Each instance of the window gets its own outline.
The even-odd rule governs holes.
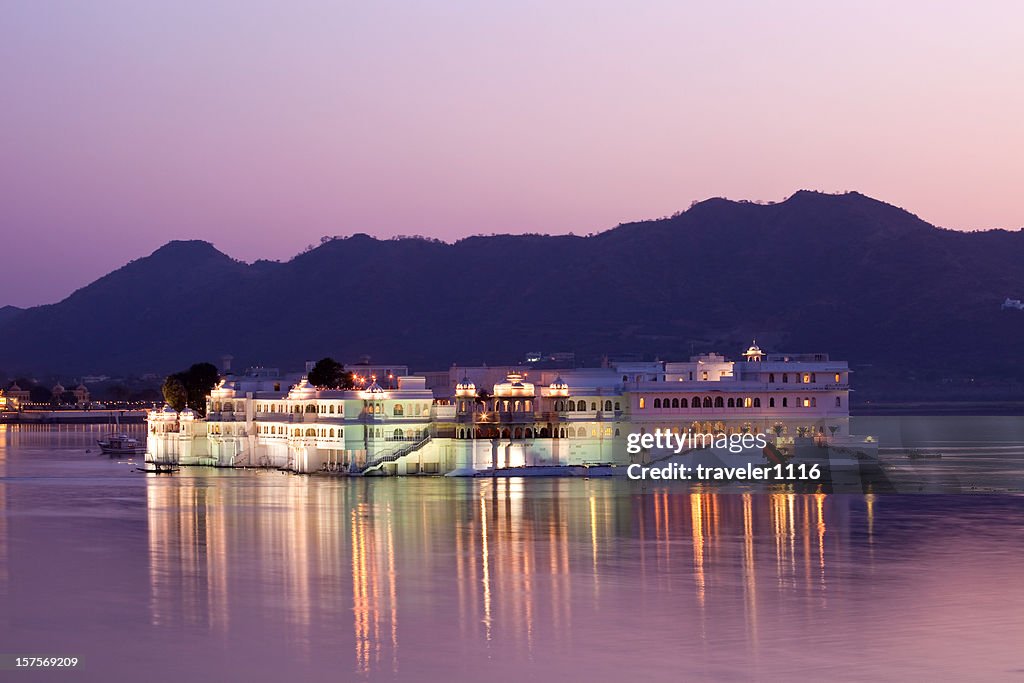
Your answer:
[[[775,399],[774,397],[770,397],[769,400],[769,406],[770,408],[774,408],[775,406]]]
[[[788,383],[788,375],[787,373],[783,373],[782,378],[782,382],[784,383]]]
[[[661,399],[659,398],[655,398],[654,400],[653,407],[656,408],[661,408]]]
[[[811,401],[810,399],[805,397],[802,403],[803,407],[807,408],[811,406]]]
[[[769,380],[768,378],[769,383],[775,383],[775,377],[774,373],[770,373],[769,376]]]
[[[787,397],[783,397],[782,400],[782,407],[784,408],[788,407],[788,399]]]
[[[692,399],[691,403],[691,407],[696,408],[700,408],[701,406],[701,400],[699,396],[694,396]]]
[[[679,408],[679,399],[677,398],[673,398],[671,403],[671,407],[674,408]]]
[[[811,373],[810,378],[811,383],[816,383],[816,373]]]
[[[735,402],[733,398],[729,398],[727,402],[727,407],[732,408],[736,407],[735,406]]]
[[[701,380],[703,381],[707,381],[708,379],[708,371],[702,371],[701,376]]]
[[[586,405],[585,401],[581,400],[579,400],[577,404],[577,410],[580,411],[585,411],[586,409]]]
[[[836,383],[840,383],[841,381],[841,377],[840,373],[835,373],[835,374],[834,378]]]
[[[749,408],[752,407],[752,399],[749,397],[747,397],[743,399],[743,404],[745,408]]]
[[[720,396],[715,398],[714,402],[714,406],[720,408],[724,407],[724,402],[723,398]]]
[[[711,408],[712,407],[712,403],[711,398],[707,396],[703,398],[703,407],[707,408]]]
[[[688,402],[687,398],[684,397],[680,399],[680,407],[683,408],[687,408],[688,406]]]
[[[811,379],[810,378],[810,374],[804,372],[802,382],[806,384],[806,383],[810,383]]]
[[[761,406],[761,402],[760,398],[754,398],[753,401],[753,407],[758,408],[762,407]]]
[[[402,404],[395,404],[393,410],[394,416],[404,416],[404,408]]]
[[[645,398],[640,396],[639,401],[639,409],[644,409],[645,407]]]
[[[604,410],[607,411],[611,411],[612,409],[612,402],[609,400],[604,402]]]
[[[597,406],[596,402],[591,402],[591,409],[592,411],[596,411],[598,409]]]

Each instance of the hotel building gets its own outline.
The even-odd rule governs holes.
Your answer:
[[[510,467],[621,464],[644,460],[649,454],[627,455],[624,440],[630,432],[764,433],[783,449],[801,439],[840,441],[849,439],[849,368],[845,361],[833,361],[825,354],[766,354],[754,343],[737,362],[718,354],[701,354],[683,362],[609,362],[598,368],[536,370],[519,366],[504,368],[450,368],[447,377],[431,372],[432,389],[427,387],[427,377],[405,374],[389,378],[387,389],[375,377],[356,390],[321,389],[310,385],[304,375],[290,380],[264,370],[224,378],[208,397],[205,420],[186,409],[179,414],[169,407],[150,413],[147,459],[153,462],[245,467],[271,467],[306,473],[322,471],[361,474],[472,474]]]

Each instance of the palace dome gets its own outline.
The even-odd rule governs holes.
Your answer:
[[[457,384],[455,388],[457,396],[474,396],[476,393],[476,385],[465,375],[462,380]]]

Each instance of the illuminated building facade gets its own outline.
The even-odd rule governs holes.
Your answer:
[[[372,474],[471,474],[511,467],[570,466],[631,463],[622,442],[630,432],[765,433],[784,446],[800,438],[838,440],[849,439],[849,370],[846,362],[830,360],[826,354],[766,354],[754,343],[736,363],[718,354],[697,355],[684,362],[610,362],[599,368],[528,370],[516,367],[498,369],[500,380],[480,386],[473,377],[495,379],[495,368],[451,368],[448,383],[440,377],[433,392],[424,376],[405,375],[390,377],[386,388],[373,377],[355,390],[317,389],[304,376],[293,382],[257,374],[224,378],[208,397],[206,419],[199,419],[187,409],[180,414],[166,408],[149,414],[149,459],[156,462],[248,467],[273,467],[305,473],[321,471]]]

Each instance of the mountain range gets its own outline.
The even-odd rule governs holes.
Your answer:
[[[1024,378],[1024,312],[1000,310],[1002,300],[1024,296],[1024,230],[963,232],[937,228],[904,210],[854,192],[837,195],[800,191],[781,203],[765,204],[711,198],[671,217],[625,224],[591,236],[500,235],[468,237],[451,244],[423,238],[377,239],[361,234],[332,239],[285,262],[235,260],[204,241],[173,241],[78,290],[59,303],[23,309],[0,307],[0,367],[11,373],[166,373],[231,352],[237,363],[287,367],[327,355],[349,361],[369,354],[374,361],[408,363],[414,370],[443,369],[454,363],[515,363],[529,350],[573,351],[581,362],[596,363],[604,355],[639,354],[649,358],[684,359],[697,351],[720,350],[735,357],[754,337],[766,351],[825,351],[880,381],[898,377],[943,382],[993,378],[1019,382]]]

